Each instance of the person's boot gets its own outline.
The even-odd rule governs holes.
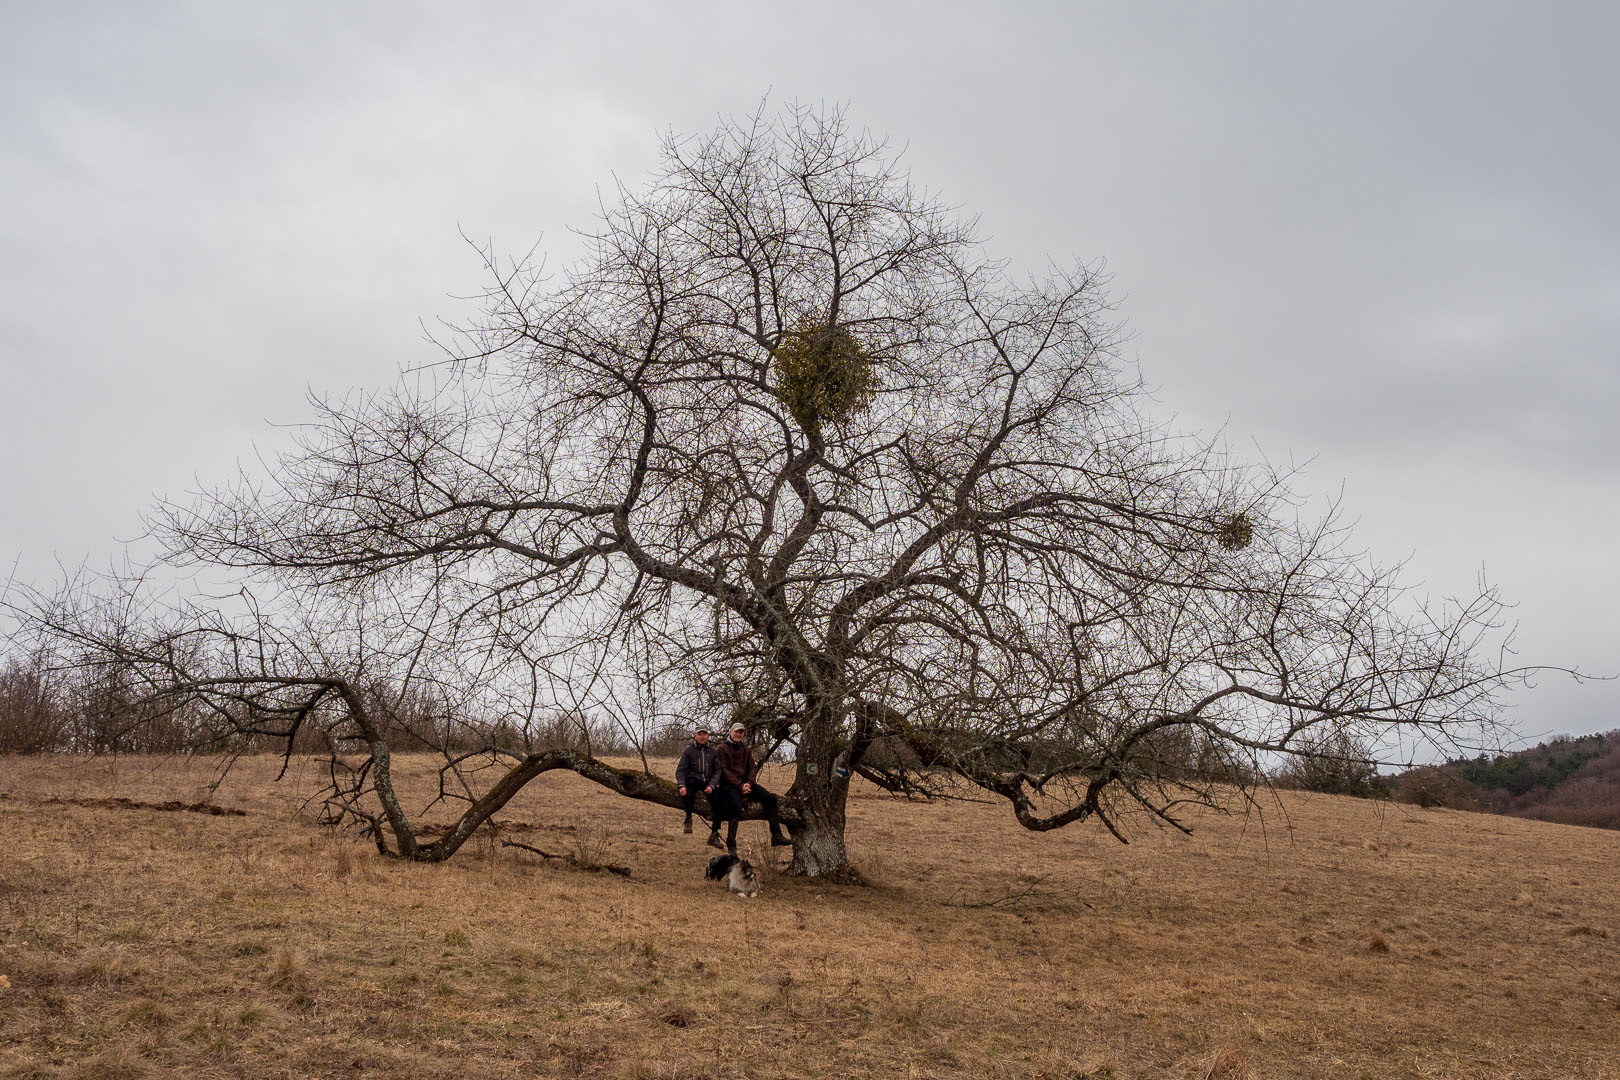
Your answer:
[[[693,833],[693,823],[691,815],[687,815],[684,822],[683,831],[684,834],[689,834]]]
[[[770,843],[772,847],[785,846],[792,846],[793,841],[788,837],[779,832],[772,834]]]
[[[710,833],[707,839],[707,846],[718,849],[724,850],[724,846],[719,837],[718,831]]]

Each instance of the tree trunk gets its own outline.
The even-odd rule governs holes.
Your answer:
[[[847,761],[833,737],[834,725],[811,722],[805,726],[798,752],[796,778],[788,794],[793,799],[799,818],[793,831],[793,857],[788,872],[795,875],[830,878],[841,881],[859,880],[850,865],[844,839],[850,772]]]
[[[846,789],[836,792],[826,791],[814,800],[819,806],[813,804],[812,797],[799,790],[802,801],[800,827],[793,834],[793,855],[788,873],[798,875],[846,880],[854,878],[844,841],[845,818],[843,797]]]
[[[390,749],[382,733],[373,723],[358,690],[346,681],[339,681],[334,686],[344,702],[350,717],[367,742],[371,753],[373,787],[395,838],[397,855],[404,858],[416,858],[418,846],[414,828],[400,804],[392,785]],[[380,851],[386,851],[380,829],[376,837]]]

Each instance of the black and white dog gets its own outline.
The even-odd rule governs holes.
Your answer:
[[[760,884],[752,863],[733,854],[716,855],[708,861],[705,872],[705,879],[715,881],[723,881],[731,892],[745,899],[755,897],[760,891]]]

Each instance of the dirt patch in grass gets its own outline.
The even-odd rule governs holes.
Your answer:
[[[864,790],[850,805],[849,842],[864,888],[783,877],[760,822],[744,824],[745,855],[763,869],[764,895],[742,902],[703,878],[703,834],[681,835],[680,814],[619,799],[573,776],[543,776],[506,809],[516,834],[570,838],[533,845],[568,852],[583,828],[595,860],[632,868],[631,877],[585,873],[485,836],[446,865],[405,865],[320,830],[298,809],[318,773],[298,762],[277,786],[278,758],[239,762],[215,789],[213,763],[154,759],[0,758],[0,967],[0,1077],[707,1077],[1567,1077],[1614,1080],[1620,997],[1620,834],[1513,819],[1289,794],[1263,817],[1206,815],[1191,838],[1144,828],[1128,847],[1084,826],[1039,836],[1019,830],[1002,807],[974,802],[907,803]],[[436,788],[427,761],[400,760],[407,797],[424,806]],[[225,805],[245,813],[212,816],[107,801]]]

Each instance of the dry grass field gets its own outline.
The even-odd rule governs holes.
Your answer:
[[[0,758],[0,974],[0,1078],[735,1077],[1620,1077],[1620,834],[1489,816],[1287,794],[1261,817],[1205,815],[1192,838],[1141,826],[1128,848],[1086,825],[1042,836],[1021,832],[1000,807],[972,802],[908,803],[868,793],[852,801],[850,850],[872,884],[851,888],[767,875],[764,896],[745,903],[702,880],[703,835],[682,836],[676,813],[619,799],[571,775],[542,776],[505,811],[504,836],[550,851],[630,866],[630,878],[584,871],[485,839],[442,866],[400,865],[319,831],[298,804],[316,777],[307,763],[272,785],[275,759],[243,761],[211,796],[207,761]],[[756,862],[772,858],[758,822],[743,826]],[[210,800],[241,815],[153,807]],[[418,804],[427,793],[427,765],[410,761]]]

